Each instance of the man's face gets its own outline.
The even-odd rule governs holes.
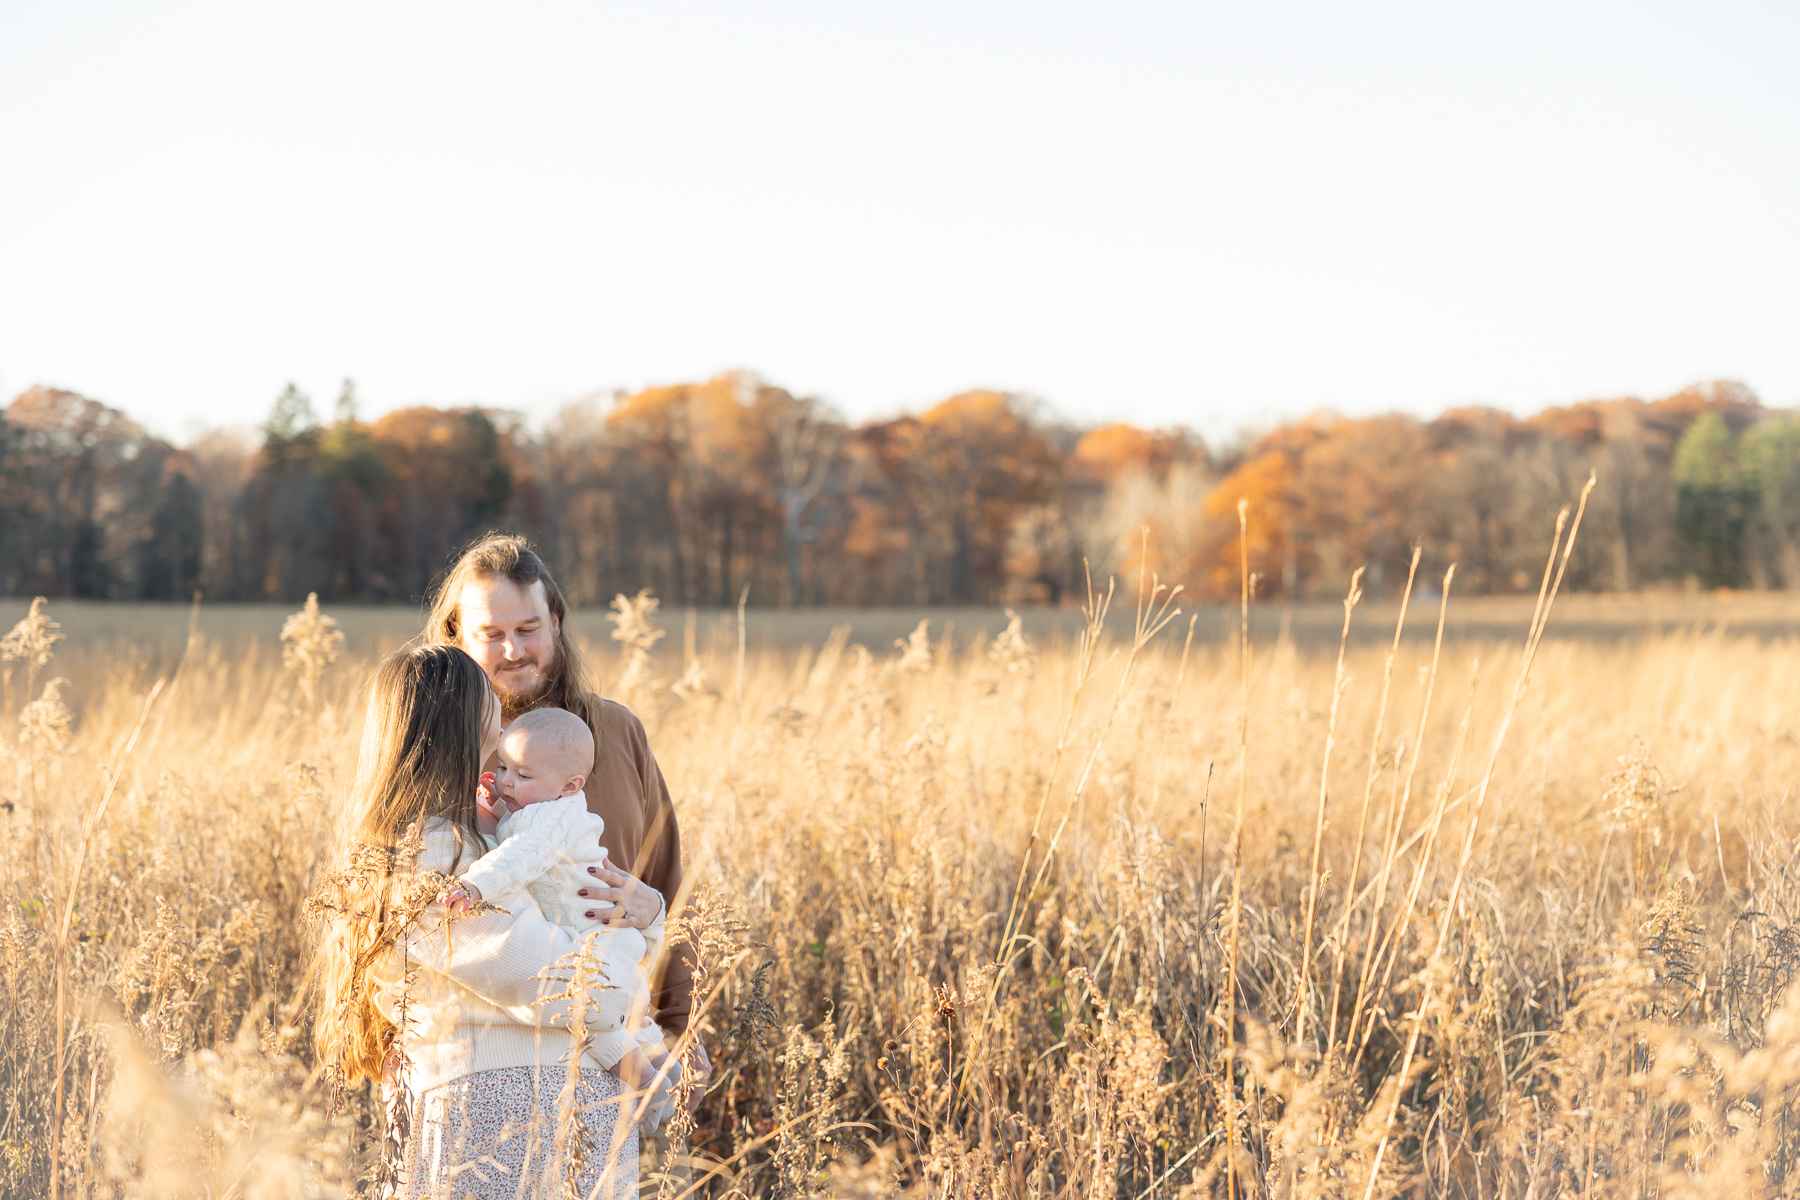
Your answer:
[[[541,693],[555,664],[555,637],[557,631],[541,581],[523,589],[508,579],[474,581],[465,585],[459,598],[459,623],[461,647],[481,665],[509,711],[527,704]]]

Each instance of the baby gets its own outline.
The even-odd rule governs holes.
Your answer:
[[[444,899],[452,905],[485,901],[503,906],[509,897],[527,894],[548,920],[581,935],[573,921],[589,905],[576,892],[593,882],[587,868],[607,863],[607,851],[598,843],[604,820],[588,811],[583,789],[596,747],[587,723],[564,709],[536,709],[519,716],[503,734],[498,748],[499,771],[482,777],[483,794],[498,818],[499,845],[475,861]],[[664,932],[663,913],[644,932],[632,927],[601,929],[591,948],[600,959],[607,984],[630,991],[629,1015],[624,1029],[593,1035],[592,1057],[634,1089],[655,1086],[655,1096],[641,1123],[652,1131],[672,1111],[671,1092],[680,1063],[669,1061],[660,1031],[651,1018],[648,974]]]

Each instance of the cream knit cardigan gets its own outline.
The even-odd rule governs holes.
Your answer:
[[[571,1046],[572,1002],[551,998],[566,987],[567,974],[556,971],[557,961],[579,949],[580,939],[546,920],[534,903],[519,903],[506,912],[486,912],[460,918],[446,929],[444,908],[433,905],[410,931],[401,947],[384,956],[370,971],[379,988],[375,1003],[384,1016],[402,1026],[400,1048],[409,1060],[407,1084],[416,1094],[480,1071],[537,1064],[560,1069]],[[621,989],[595,987],[590,992],[585,1019],[589,1032],[600,1036],[625,1029],[628,995]],[[433,818],[423,830],[424,850],[416,863],[419,870],[449,871],[456,856],[456,837],[450,824]],[[583,1064],[608,1069],[617,1063],[601,1063],[586,1053]],[[464,864],[478,847],[464,847]],[[405,994],[404,1022],[399,1001]]]
[[[592,902],[580,898],[577,891],[596,881],[587,868],[606,865],[609,854],[599,841],[606,822],[588,810],[584,792],[578,791],[569,796],[524,806],[499,819],[499,844],[462,872],[462,882],[477,887],[483,900],[509,909],[535,904],[547,920],[589,941],[590,951],[606,984],[625,993],[629,1005],[626,1029],[594,1035],[592,1057],[611,1070],[634,1044],[647,1051],[663,1049],[662,1035],[654,1020],[649,979],[664,935],[666,908],[644,931],[631,926],[582,930],[576,923]]]

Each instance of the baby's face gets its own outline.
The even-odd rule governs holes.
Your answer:
[[[582,781],[556,755],[544,753],[540,744],[537,754],[533,753],[533,740],[527,732],[519,731],[503,733],[499,745],[496,781],[500,795],[512,809],[557,799],[580,790]]]

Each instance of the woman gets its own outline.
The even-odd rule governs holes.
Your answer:
[[[328,879],[313,908],[325,927],[319,967],[323,995],[316,1036],[321,1061],[347,1085],[361,1078],[381,1079],[397,1118],[389,1122],[394,1139],[404,1139],[401,1196],[506,1197],[561,1194],[566,1179],[584,1196],[627,1197],[637,1192],[638,1136],[632,1118],[637,1102],[611,1073],[587,1065],[573,1078],[566,1065],[574,1038],[624,1025],[624,994],[573,970],[580,943],[527,904],[510,913],[490,908],[453,918],[436,899],[451,875],[487,848],[493,820],[477,808],[478,771],[500,739],[500,706],[479,666],[459,648],[429,645],[389,655],[376,671],[354,787],[342,819],[343,867]]]

